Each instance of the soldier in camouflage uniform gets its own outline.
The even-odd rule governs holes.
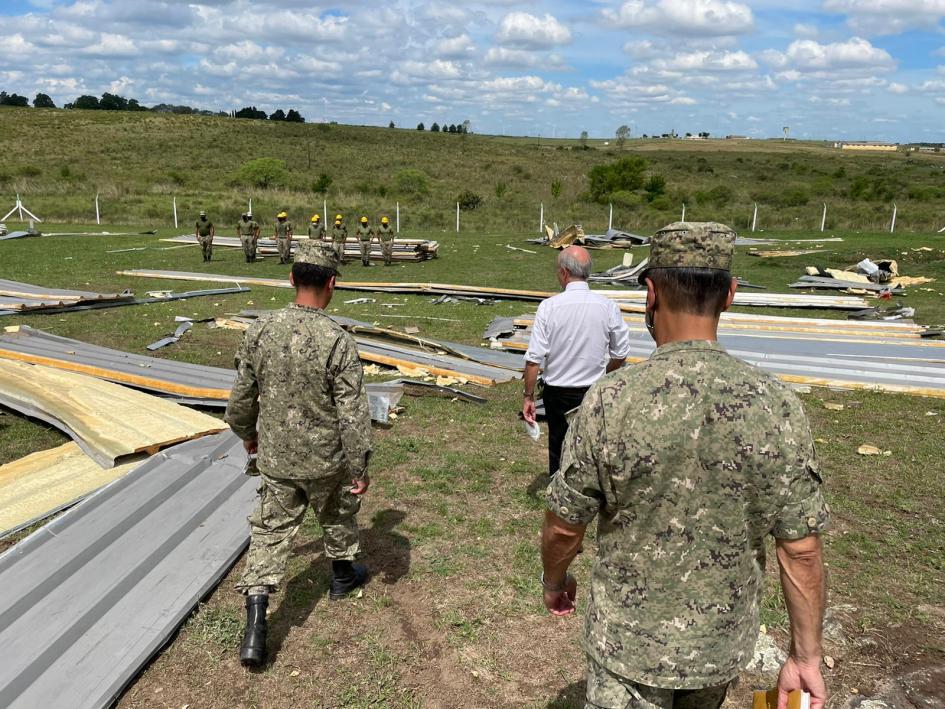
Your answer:
[[[380,243],[385,265],[388,266],[392,264],[395,233],[390,224],[390,219],[386,216],[382,216],[377,232]]]
[[[367,467],[371,451],[370,415],[360,359],[353,338],[323,312],[332,297],[339,259],[330,244],[304,241],[292,269],[291,280],[296,289],[296,302],[250,325],[236,356],[237,375],[228,404],[225,420],[242,440],[249,455],[259,452],[256,467],[260,476],[259,503],[249,519],[252,535],[244,572],[236,588],[247,596],[247,627],[240,653],[242,663],[256,667],[266,659],[266,611],[269,597],[283,581],[291,544],[309,505],[313,508],[324,533],[324,550],[333,568],[328,598],[335,600],[345,597],[365,582],[367,571],[363,565],[353,563],[359,552],[359,533],[356,518],[362,494],[369,488]]]
[[[206,211],[200,211],[198,219],[195,224],[195,235],[201,247],[204,262],[211,262],[212,254],[213,241],[215,234],[215,228],[212,222],[208,219]]]
[[[649,262],[639,281],[647,286],[646,323],[658,346],[649,359],[604,376],[591,388],[570,424],[559,472],[549,486],[542,542],[545,605],[555,616],[573,614],[576,582],[567,569],[581,545],[586,527],[598,514],[598,557],[592,572],[583,640],[588,662],[586,706],[610,709],[710,709],[720,707],[729,684],[751,658],[758,635],[766,535],[775,537],[792,634],[791,654],[778,678],[781,693],[802,688],[812,693],[812,707],[823,707],[825,692],[819,666],[824,589],[820,534],[829,522],[808,421],[794,391],[774,377],[727,354],[715,337],[720,313],[732,303],[737,285],[730,273],[735,233],[722,224],[677,222],[654,235]]]
[[[359,225],[356,230],[356,234],[359,240],[362,266],[366,267],[370,265],[370,256],[371,246],[374,236],[374,231],[370,226],[367,216],[361,216]]]
[[[276,239],[278,251],[280,259],[280,264],[288,264],[291,260],[292,247],[293,225],[288,219],[287,213],[283,211],[278,214],[274,229],[274,233],[273,237]]]
[[[247,263],[255,262],[256,258],[256,248],[259,232],[259,226],[257,222],[252,219],[252,214],[249,212],[242,214],[240,220],[237,225],[237,234],[240,239],[244,252],[245,258]]]
[[[326,236],[326,229],[323,223],[322,223],[318,214],[314,214],[311,219],[308,229],[308,237],[312,240],[324,240]]]
[[[342,215],[338,214],[335,218],[331,233],[332,242],[337,253],[341,264],[346,263],[345,252],[344,254],[345,243],[347,239],[347,228],[343,221]]]

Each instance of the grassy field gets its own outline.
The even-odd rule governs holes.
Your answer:
[[[470,190],[482,199],[480,207],[463,214],[463,228],[472,233],[487,231],[522,233],[538,231],[539,203],[544,202],[546,219],[564,225],[575,222],[595,231],[607,228],[608,205],[586,201],[587,175],[591,168],[633,154],[647,159],[647,174],[665,177],[666,193],[649,202],[641,194],[624,192],[613,196],[615,225],[645,232],[678,218],[684,202],[691,220],[716,219],[745,230],[757,202],[762,228],[819,229],[823,202],[829,203],[828,227],[868,231],[888,230],[894,201],[899,206],[898,230],[933,231],[945,225],[945,155],[845,154],[822,143],[733,140],[629,140],[621,150],[613,141],[590,141],[585,151],[576,140],[493,137],[321,124],[301,124],[162,114],[8,108],[0,111],[0,150],[7,157],[0,171],[0,190],[12,205],[15,192],[39,216],[54,221],[94,220],[94,195],[99,192],[103,220],[116,224],[172,225],[171,198],[176,197],[181,223],[190,224],[199,209],[207,209],[219,225],[232,225],[251,197],[257,214],[266,219],[286,208],[296,222],[304,222],[327,201],[331,214],[393,213],[396,201],[401,203],[405,231],[453,229],[457,195]],[[239,181],[236,174],[245,162],[264,156],[284,161],[288,171],[279,185],[263,189]],[[321,173],[332,179],[326,193],[312,191]]]
[[[239,564],[121,699],[122,707],[337,706],[480,706],[579,707],[583,697],[580,621],[552,619],[541,608],[537,535],[541,517],[546,452],[519,429],[520,383],[485,390],[485,407],[434,399],[406,399],[406,410],[390,430],[377,431],[372,487],[361,516],[365,556],[376,574],[359,600],[330,605],[326,598],[328,578],[317,525],[310,517],[297,540],[286,589],[277,597],[272,613],[273,660],[261,673],[247,673],[235,657],[242,626],[241,599],[231,590]],[[828,673],[832,707],[841,707],[854,688],[868,694],[888,675],[945,661],[945,518],[941,509],[945,493],[945,400],[818,390],[802,396],[814,429],[836,524],[826,540],[833,624],[826,651],[838,661]],[[159,236],[51,237],[0,242],[0,277],[53,286],[105,290],[193,289],[202,285],[143,280],[114,275],[120,269],[140,267],[279,277],[287,272],[272,257],[256,265],[244,264],[239,250],[216,249],[214,263],[203,265],[196,247],[167,250],[159,238],[176,232],[164,228]],[[471,234],[417,233],[441,239],[440,260],[388,268],[347,265],[343,276],[358,280],[436,281],[553,290],[554,250],[523,244],[523,235],[499,231]],[[823,245],[827,252],[807,257],[758,259],[739,251],[734,269],[748,280],[782,291],[809,263],[841,267],[865,257],[898,259],[902,273],[937,278],[928,291],[913,287],[903,302],[916,307],[919,323],[945,324],[945,235],[837,232],[844,243]],[[173,329],[173,316],[210,317],[252,308],[280,307],[292,298],[289,290],[257,288],[246,294],[63,315],[4,317],[0,325],[28,324],[51,332],[134,352]],[[347,305],[342,301],[362,295],[337,292],[332,311],[391,326],[418,325],[422,334],[475,344],[492,317],[532,312],[535,306],[520,303],[432,305],[430,297],[378,295],[376,305]],[[197,326],[176,345],[158,351],[157,356],[230,367],[240,334]],[[0,415],[0,463],[55,445],[63,435],[8,412]],[[786,639],[786,617],[771,563],[763,617],[775,639]],[[727,706],[744,707],[749,689],[772,685],[773,678],[746,673]],[[592,539],[576,567],[580,582],[586,582],[595,546]],[[866,442],[892,452],[888,457],[862,458],[855,449]],[[617,264],[622,252],[594,252],[597,269]],[[507,250],[505,244],[534,248],[535,255]],[[844,411],[825,410],[824,402],[844,403]],[[109,250],[139,247],[145,251],[108,254]]]

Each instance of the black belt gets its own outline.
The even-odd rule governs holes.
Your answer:
[[[544,386],[545,390],[553,389],[554,390],[564,392],[574,392],[587,391],[590,387],[590,385],[577,387],[569,387],[546,384]]]

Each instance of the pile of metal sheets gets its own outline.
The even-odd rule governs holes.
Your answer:
[[[249,530],[246,518],[255,504],[257,480],[242,473],[245,456],[241,443],[230,431],[177,446],[158,454],[0,555],[0,584],[7,600],[0,612],[0,644],[4,649],[0,685],[0,706],[15,709],[63,706],[86,709],[109,706],[231,567],[248,544]]]
[[[394,261],[417,262],[437,258],[439,245],[437,241],[417,239],[408,239],[398,238],[394,240],[393,257]],[[216,235],[213,241],[215,247],[242,249],[242,244],[238,237]],[[276,240],[269,238],[260,238],[257,243],[257,249],[258,253],[271,255],[278,254],[278,248]],[[345,257],[353,259],[359,259],[361,253],[359,240],[349,238],[345,243]],[[161,240],[166,242],[197,245],[197,237],[191,234]],[[383,255],[379,242],[373,241],[371,249],[371,259],[377,261],[383,260]],[[300,241],[307,240],[307,237],[294,237],[292,245],[293,252],[297,249]]]
[[[766,369],[792,384],[848,389],[873,390],[945,398],[945,342],[921,339],[922,328],[904,323],[833,321],[785,318],[752,321],[735,317],[723,319],[719,331],[719,340],[731,354],[759,367]],[[501,346],[509,350],[524,351],[527,347],[534,315],[513,319],[510,334],[507,320],[494,323],[487,332]],[[640,318],[627,318],[631,340],[630,361],[641,361],[651,354],[655,346]]]
[[[54,288],[0,279],[0,311],[31,312],[53,309],[59,309],[108,301],[133,301],[133,294],[129,292],[120,293],[102,293]]]

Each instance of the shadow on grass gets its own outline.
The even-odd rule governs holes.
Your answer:
[[[295,550],[298,555],[318,549],[319,551],[308,567],[291,577],[286,583],[284,597],[278,607],[268,618],[269,626],[268,653],[267,662],[255,672],[263,672],[274,664],[291,629],[305,625],[308,618],[319,603],[326,599],[331,579],[330,564],[322,552],[323,542],[321,537],[310,541]],[[389,509],[376,512],[372,518],[372,527],[361,530],[362,559],[369,569],[368,587],[372,583],[394,584],[409,572],[411,561],[411,547],[409,539],[394,530],[406,517],[406,513],[400,510]]]
[[[546,709],[582,709],[585,705],[585,694],[586,684],[584,680],[573,683],[561,689],[556,697],[546,705]]]

